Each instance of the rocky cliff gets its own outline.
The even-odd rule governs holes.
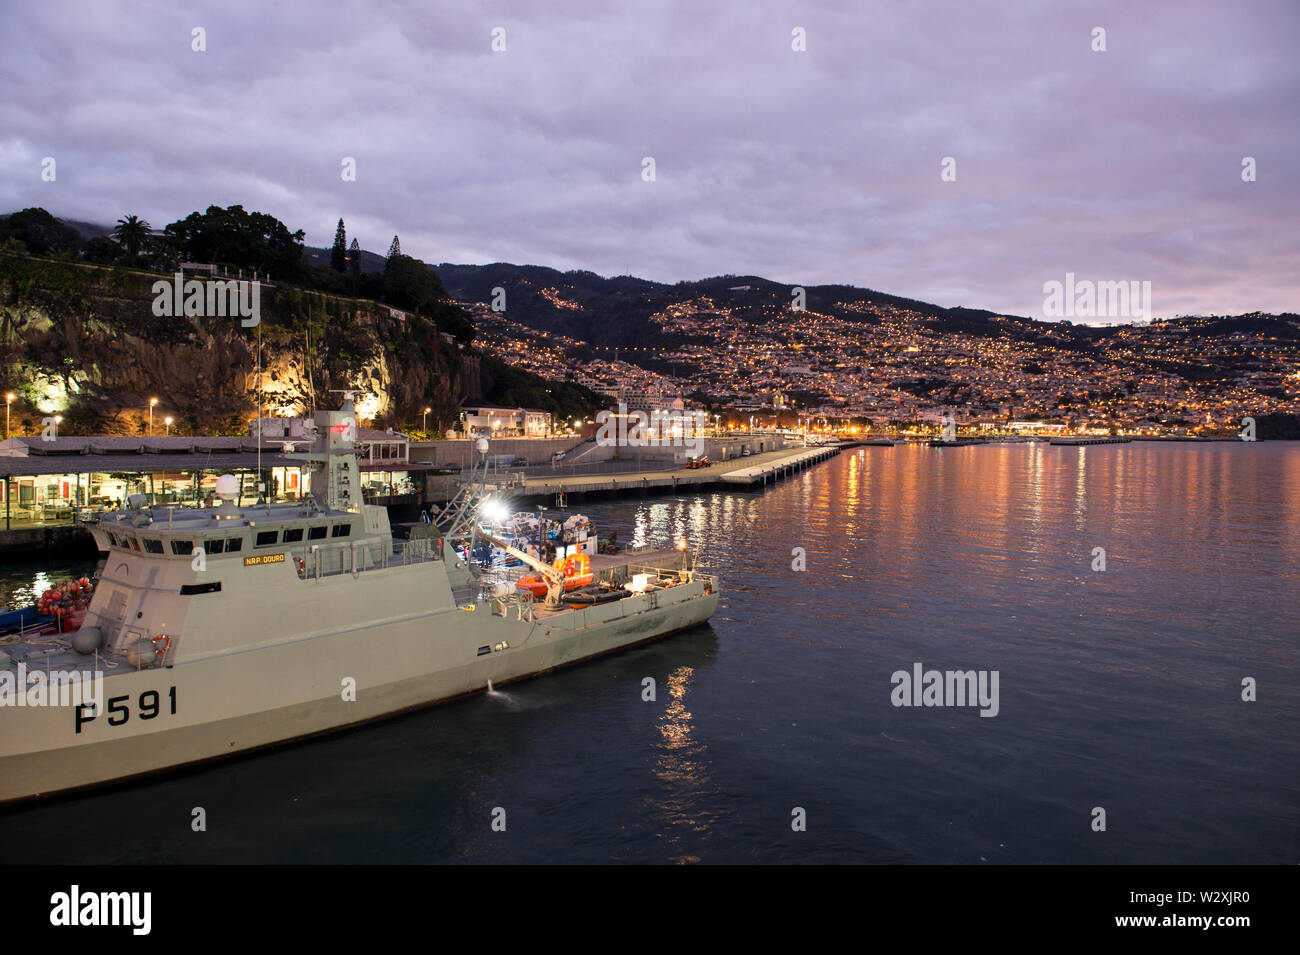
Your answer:
[[[443,337],[433,320],[376,303],[287,287],[263,286],[260,290],[260,324],[244,328],[239,317],[157,316],[155,282],[171,282],[171,276],[0,252],[0,368],[4,389],[17,395],[12,408],[14,433],[39,431],[43,416],[63,415],[62,433],[139,433],[148,416],[150,398],[156,397],[155,432],[163,431],[162,416],[173,416],[172,433],[242,433],[258,408],[257,352],[260,337],[262,406],[265,415],[291,415],[314,406],[336,407],[339,389],[356,389],[358,408],[379,427],[419,427],[424,407],[431,408],[429,425],[454,423],[459,402],[481,398],[478,359]]]

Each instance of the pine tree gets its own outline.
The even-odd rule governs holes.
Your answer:
[[[346,272],[347,243],[344,222],[341,217],[337,224],[336,234],[331,253],[330,266],[339,272]]]
[[[390,245],[386,258],[390,259],[397,255],[401,255],[400,241],[398,236],[394,235],[392,242]]]
[[[361,251],[358,240],[354,238],[351,243],[348,253],[348,269],[351,276],[354,281],[359,278],[361,269]]]

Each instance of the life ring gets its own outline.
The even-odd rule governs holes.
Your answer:
[[[166,635],[161,634],[154,636],[151,640],[151,645],[153,646],[155,654],[158,658],[165,658],[171,647],[171,638]],[[164,645],[161,650],[157,646],[159,641],[164,641]]]
[[[305,575],[305,559],[295,556],[293,559],[299,576],[301,577]]]

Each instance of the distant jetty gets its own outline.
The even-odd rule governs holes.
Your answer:
[[[1057,436],[1049,438],[1049,445],[1073,446],[1132,443],[1133,438],[1125,436]]]

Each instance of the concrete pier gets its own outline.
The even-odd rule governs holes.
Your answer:
[[[577,495],[594,493],[667,492],[719,485],[763,486],[834,456],[849,444],[814,448],[802,448],[779,450],[717,463],[705,468],[689,469],[685,468],[627,473],[528,478],[508,488],[512,498],[554,497],[558,494]]]
[[[1131,443],[1132,438],[1115,436],[1062,436],[1050,438],[1049,445],[1074,446]]]

